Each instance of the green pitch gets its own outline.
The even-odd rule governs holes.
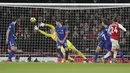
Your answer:
[[[130,73],[130,64],[95,64],[79,63],[0,63],[0,73]]]

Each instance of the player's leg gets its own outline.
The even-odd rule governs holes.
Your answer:
[[[97,62],[98,55],[100,50],[104,47],[104,43],[103,42],[99,42],[99,43],[95,51],[94,63],[95,62]]]
[[[118,54],[119,54],[123,62],[126,62],[124,60],[124,56],[122,51],[120,50],[118,50]]]
[[[114,55],[113,60],[116,64],[118,61],[116,60],[117,54],[119,54],[123,62],[124,62],[124,56],[122,52],[122,51],[117,48],[117,49],[114,50]]]
[[[71,62],[75,62],[75,61],[72,57],[68,56],[68,58],[70,61]]]
[[[63,42],[63,47],[65,50],[65,57],[67,63],[68,61],[69,52],[67,42],[66,40],[64,44]]]
[[[14,57],[17,49],[17,47],[13,46],[11,46],[11,51],[9,52],[8,61],[12,61],[12,57]]]
[[[107,44],[105,45],[105,49],[109,50],[108,51],[108,53],[102,58],[102,62],[105,63],[105,60],[109,58],[107,57],[110,57],[113,53],[112,49],[111,51],[112,45],[110,42],[109,44]]]
[[[118,62],[116,58],[117,56],[118,49],[114,49],[113,52],[113,60],[116,64]]]
[[[101,50],[101,47],[99,46],[98,45],[95,51],[94,63],[95,62],[97,62],[98,55],[100,50]]]
[[[105,60],[109,58],[107,57],[110,57],[112,53],[112,51],[110,51],[102,58],[102,62],[105,63]]]
[[[126,62],[124,60],[124,56],[122,51],[117,48],[117,49],[114,50],[114,55],[113,60],[116,64],[118,61],[116,60],[117,54],[119,54],[123,62]]]
[[[65,57],[65,50],[62,46],[61,49],[62,52],[64,57]],[[74,62],[74,59],[72,57],[68,56],[68,59],[72,62]],[[63,60],[62,60],[63,62],[65,61]]]
[[[105,60],[109,60],[108,59],[113,57],[113,54],[110,55],[110,56],[105,59]],[[105,55],[109,52],[106,48],[106,52]]]
[[[62,59],[64,58],[64,56],[61,50],[61,47],[63,46],[56,46],[59,48],[57,49],[59,54]]]
[[[65,55],[65,51],[62,45],[60,48],[60,52],[59,53],[62,58],[61,64],[62,63],[66,62],[65,61],[65,57],[64,59]]]
[[[9,46],[11,50],[9,52],[8,61],[12,61],[12,57],[14,57],[17,49],[16,44],[15,42],[9,42]]]
[[[90,62],[88,60],[82,52],[81,52],[72,45],[71,46],[71,50],[73,50],[75,52],[84,59],[85,62]]]
[[[67,62],[68,60],[68,55],[69,55],[67,43],[66,42],[62,44],[59,42],[57,42],[58,50],[59,55],[61,56],[62,60],[61,62],[64,62],[66,58]],[[62,46],[65,50],[65,57],[61,50]]]
[[[8,47],[8,53],[10,53],[11,49],[12,48]]]
[[[12,57],[12,61],[15,62],[16,62],[16,55],[15,55]],[[11,48],[9,46],[8,48],[8,53],[12,52],[11,51]]]
[[[57,49],[59,54],[62,59],[64,58],[64,56],[61,50],[62,46],[63,47],[61,43],[59,42],[57,42]]]
[[[116,59],[119,48],[119,45],[117,40],[111,39],[112,43],[112,47],[113,55],[113,60],[116,64],[118,61]]]

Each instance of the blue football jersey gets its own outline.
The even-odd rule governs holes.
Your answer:
[[[9,26],[10,31],[9,34],[8,40],[10,41],[14,41],[14,37],[15,29],[15,24],[11,23]]]
[[[100,41],[98,45],[99,46],[102,48],[104,48],[108,50],[109,52],[111,50],[112,44],[110,39],[110,35],[108,33],[109,26],[107,26],[104,30],[103,29],[99,35],[99,39]]]
[[[110,35],[108,33],[109,26],[108,26],[103,30],[102,30],[99,36],[100,41],[105,42],[103,43],[111,42],[110,39]]]
[[[56,30],[58,38],[61,40],[63,40],[65,36],[67,31],[67,27],[63,26],[62,27],[56,26]]]

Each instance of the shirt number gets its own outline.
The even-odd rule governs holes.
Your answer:
[[[118,32],[117,27],[113,28],[112,26],[111,29],[111,33],[117,33]]]
[[[106,41],[106,38],[104,34],[102,36]]]

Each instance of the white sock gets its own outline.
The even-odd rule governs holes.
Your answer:
[[[16,62],[16,57],[12,57],[12,61],[15,62]]]
[[[104,57],[104,59],[108,58],[111,54],[110,50]]]
[[[117,51],[115,49],[113,58],[116,58],[117,56]]]

